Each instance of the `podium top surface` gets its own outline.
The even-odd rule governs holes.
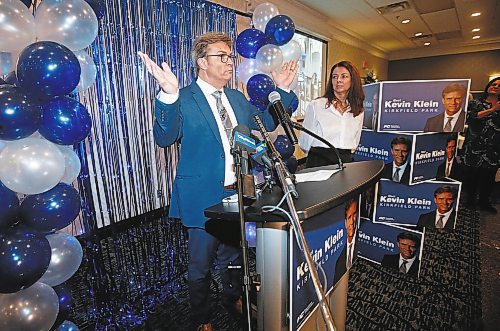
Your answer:
[[[328,210],[344,202],[346,199],[354,194],[358,194],[377,182],[384,167],[384,162],[380,160],[371,161],[355,162],[345,164],[345,169],[334,174],[328,179],[324,181],[314,182],[305,182],[296,184],[296,189],[299,195],[298,199],[294,199],[295,205],[298,215],[301,220],[305,220]],[[272,191],[266,190],[262,192],[260,196],[252,205],[245,208],[245,219],[249,221],[263,222],[276,221],[282,222],[286,219],[277,212],[271,214],[262,212],[262,206],[272,206],[277,205],[284,195],[280,187],[274,187]],[[210,218],[214,218],[238,221],[238,203],[221,203],[210,207],[205,210],[205,215]],[[335,169],[335,166],[325,166],[316,168],[304,169],[298,173],[312,172],[318,170],[326,170]],[[282,209],[288,210],[286,203],[282,203]]]

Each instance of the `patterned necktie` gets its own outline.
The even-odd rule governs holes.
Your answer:
[[[447,121],[444,127],[444,132],[451,132],[452,130],[452,121],[453,117],[447,117],[448,120]]]
[[[400,182],[400,178],[399,171],[402,169],[398,167],[397,167],[393,176],[393,181],[398,182]]]
[[[448,162],[446,162],[446,166],[445,175],[447,177],[449,177],[450,173],[450,165],[452,165]]]
[[[441,229],[444,228],[444,223],[443,221],[444,215],[442,215],[440,214],[435,226],[437,229]]]
[[[233,125],[225,107],[223,106],[221,96],[222,92],[220,91],[216,91],[211,94],[216,100],[216,106],[228,139],[231,139],[232,129],[233,129]]]
[[[407,260],[403,260],[403,261],[399,269],[399,271],[403,273],[407,273],[407,270],[406,265],[408,262]]]
[[[348,254],[347,265],[347,269],[350,269],[352,265],[352,246],[348,248]]]

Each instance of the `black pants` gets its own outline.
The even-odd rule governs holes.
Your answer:
[[[478,203],[481,205],[486,205],[490,204],[490,196],[494,186],[495,182],[496,168],[481,168],[466,166],[465,169],[464,188],[467,194],[467,203],[471,205],[475,204],[478,196],[477,195],[479,192],[479,199]]]
[[[311,149],[309,150],[306,162],[306,168],[319,167],[319,166],[332,165],[339,164],[338,159],[335,153],[332,149],[328,148],[316,147],[311,147]],[[349,163],[353,161],[351,150],[347,149],[338,149],[339,154],[341,159],[343,163]]]

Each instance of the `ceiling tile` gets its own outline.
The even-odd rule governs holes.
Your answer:
[[[449,32],[450,31],[460,30],[460,26],[456,11],[454,8],[452,9],[443,10],[439,11],[420,15],[429,27],[433,33]]]

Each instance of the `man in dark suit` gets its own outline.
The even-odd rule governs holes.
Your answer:
[[[418,276],[419,264],[418,254],[420,243],[419,237],[410,232],[401,232],[397,237],[397,243],[400,253],[398,254],[388,254],[384,255],[381,264],[384,267],[388,267],[413,276]]]
[[[391,153],[393,157],[393,162],[386,163],[384,168],[382,172],[382,178],[391,179],[396,182],[399,182],[405,184],[409,184],[411,168],[411,166],[408,162],[408,156],[411,151],[411,142],[407,137],[399,136],[394,138],[391,142]]]
[[[454,229],[456,213],[453,207],[456,199],[456,191],[451,186],[446,185],[437,188],[434,193],[434,198],[437,209],[431,212],[420,215],[417,225],[417,228],[421,229],[426,228],[451,230]]]
[[[229,307],[241,310],[241,275],[237,269],[227,267],[230,265],[241,265],[241,248],[225,244],[204,230],[205,222],[204,209],[235,193],[236,178],[233,168],[233,157],[230,151],[230,139],[232,130],[237,124],[256,128],[252,116],[259,113],[267,129],[272,130],[276,127],[271,115],[267,110],[262,114],[249,103],[241,92],[224,87],[233,77],[233,62],[235,58],[231,52],[231,41],[228,36],[218,33],[208,33],[196,38],[192,48],[192,59],[198,79],[180,90],[177,78],[166,63],[162,63],[161,67],[152,61],[146,53],[138,52],[148,71],[155,78],[161,89],[156,99],[155,108],[154,139],[159,146],[166,147],[179,141],[180,151],[175,180],[173,184],[169,212],[169,217],[180,218],[188,230],[188,285],[190,297],[192,320],[198,325],[198,330],[211,330],[210,271],[214,261],[218,262],[220,270],[224,270],[222,275],[223,291],[223,302]],[[285,108],[289,107],[296,94],[287,92],[297,72],[297,63],[292,61],[283,65],[280,73],[272,73]]]
[[[446,142],[446,158],[444,162],[438,166],[437,172],[436,174],[436,178],[441,178],[446,177],[455,179],[459,179],[459,173],[460,173],[458,164],[455,156],[456,152],[457,140],[456,134],[451,134],[448,138]]]
[[[467,93],[467,89],[464,85],[456,83],[451,83],[444,88],[442,92],[442,101],[444,106],[445,112],[427,119],[424,129],[424,132],[462,132],[464,129],[465,119],[465,112],[462,108]]]
[[[356,199],[350,199],[345,206],[345,225],[347,236],[347,241],[343,248],[339,257],[336,262],[334,277],[334,283],[338,282],[343,275],[348,271],[354,262],[357,256],[357,253],[355,247],[356,238],[355,238],[357,226],[358,216],[358,204]]]

